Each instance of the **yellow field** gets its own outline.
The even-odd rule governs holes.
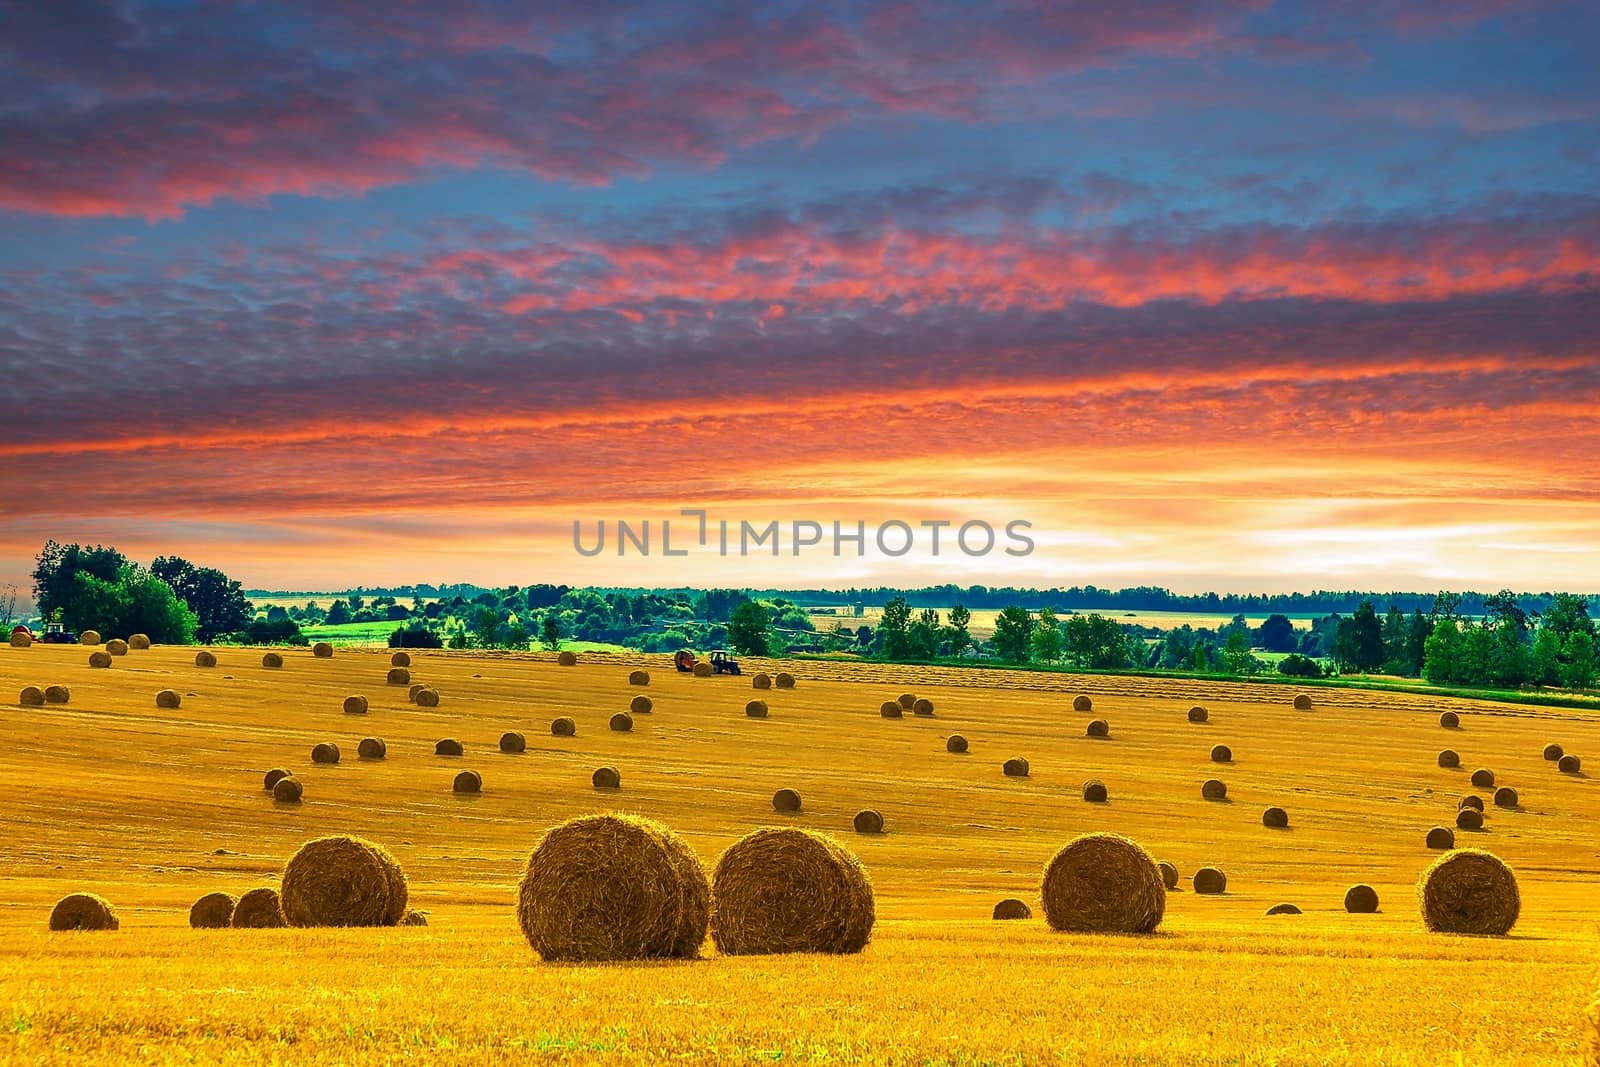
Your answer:
[[[1127,611],[1103,609],[1079,609],[1080,614],[1098,613],[1122,624],[1171,629],[1179,629],[1186,625],[1195,628],[1218,629],[1228,624],[1233,616],[1229,614],[1150,611]],[[836,622],[851,629],[864,625],[877,629],[882,617],[882,607],[865,607],[859,619],[849,608],[840,607],[811,610],[806,614],[818,631],[828,632]],[[968,631],[975,639],[986,640],[992,636],[997,618],[1000,613],[999,609],[972,609]],[[1310,630],[1312,619],[1291,615],[1290,620],[1296,630]],[[1266,613],[1245,616],[1251,626],[1258,627],[1267,619]],[[949,607],[937,608],[942,622],[948,622]],[[920,609],[913,609],[913,616]]]
[[[1582,1010],[1595,989],[1600,929],[1600,789],[1540,758],[1546,741],[1600,761],[1600,722],[1579,713],[1360,691],[1318,690],[1316,711],[1291,710],[1292,687],[797,662],[798,690],[766,692],[771,718],[747,719],[748,679],[681,677],[658,656],[556,667],[552,657],[414,653],[413,677],[439,687],[442,707],[420,710],[384,682],[387,654],[343,651],[329,661],[289,649],[282,671],[262,670],[257,651],[221,650],[219,668],[200,671],[182,648],[131,653],[106,671],[90,671],[85,648],[1,649],[0,1061],[58,1063],[674,1062],[912,1064],[1169,1063],[1577,1063]],[[579,966],[541,964],[521,938],[512,910],[514,880],[541,828],[572,815],[617,807],[659,818],[685,834],[708,864],[741,833],[782,820],[838,834],[865,862],[876,884],[879,924],[866,952],[848,958],[710,958],[691,963]],[[201,893],[271,884],[284,859],[308,836],[355,832],[385,843],[403,863],[429,927],[380,930],[189,931],[186,908]],[[1035,920],[994,924],[989,909],[1004,895],[1036,900],[1040,868],[1073,835],[1098,828],[1128,833],[1184,872],[1159,933],[1143,939],[1056,934]],[[1518,810],[1490,810],[1486,832],[1458,837],[1503,856],[1520,874],[1523,920],[1505,940],[1426,934],[1411,896],[1429,827],[1450,822],[1471,770],[1483,765],[1522,793]],[[99,891],[120,909],[121,930],[61,936],[44,931],[51,903],[73,890]],[[650,666],[655,710],[626,735],[604,725],[629,700],[628,665]],[[260,788],[263,771],[290,767],[307,788],[300,808],[276,808]],[[909,688],[937,703],[936,718],[880,719],[877,704]],[[27,709],[11,704],[22,685],[70,684],[72,703]],[[1083,691],[1111,726],[1110,740],[1089,740],[1069,697]],[[1205,863],[1228,871],[1228,894],[1209,898],[1188,891],[1188,876]],[[1357,881],[1378,888],[1380,914],[1345,915],[1343,891]],[[853,835],[850,816],[869,805],[885,813],[888,834]],[[599,796],[588,780],[602,762],[621,768],[622,792]],[[483,772],[482,796],[453,796],[450,781],[462,766]],[[803,814],[777,817],[769,799],[783,785],[803,793]],[[369,734],[387,739],[387,761],[358,762],[355,741]],[[1110,804],[1084,804],[1078,789],[1092,775],[1108,783]],[[501,755],[495,741],[508,728],[528,735],[526,755]],[[339,741],[344,763],[312,766],[311,745]],[[1270,803],[1289,809],[1290,830],[1263,829],[1259,814]],[[1031,779],[1005,779],[998,768],[1012,754],[1031,760]],[[1228,802],[1202,801],[1199,783],[1215,775],[1229,784]],[[464,759],[434,757],[433,742],[448,735],[466,743]],[[551,738],[547,723],[559,714],[578,720],[577,738]],[[153,694],[166,686],[185,694],[181,710],[157,710]],[[1438,769],[1434,755],[1446,745],[1462,753],[1463,770]],[[372,699],[365,718],[340,712],[347,693]],[[1299,903],[1302,917],[1263,917],[1277,901]],[[946,754],[948,733],[969,737],[970,756]],[[1232,766],[1208,762],[1215,742],[1233,746]],[[1460,731],[1436,725],[1446,706],[1463,715]],[[1185,721],[1196,700],[1211,709],[1208,724]]]

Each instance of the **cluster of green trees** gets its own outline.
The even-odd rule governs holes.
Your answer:
[[[211,642],[246,631],[251,621],[251,608],[238,583],[213,568],[198,567],[176,556],[157,557],[148,568],[131,561],[114,547],[62,545],[50,539],[39,553],[33,574],[35,599],[40,617],[79,632],[92,629],[108,636],[144,633],[158,643]]]

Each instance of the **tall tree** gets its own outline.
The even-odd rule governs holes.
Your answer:
[[[1038,614],[1034,631],[1031,637],[1031,651],[1034,658],[1046,664],[1053,664],[1060,659],[1064,651],[1065,639],[1055,612],[1049,607],[1044,607]]]
[[[1255,640],[1265,650],[1271,652],[1295,652],[1299,645],[1299,638],[1291,621],[1283,613],[1274,613],[1266,618],[1256,633]]]
[[[48,539],[37,557],[33,578],[34,597],[39,615],[47,620],[62,612],[61,620],[74,629],[90,628],[94,623],[86,623],[70,615],[71,600],[78,592],[76,578],[80,572],[107,584],[114,584],[118,581],[121,570],[129,561],[115,548],[100,546],[85,548],[75,543],[64,546]]]
[[[991,641],[998,657],[1009,662],[1022,663],[1027,661],[1031,650],[1031,638],[1035,623],[1033,616],[1027,609],[1013,605],[1001,610],[997,617]]]
[[[201,568],[180,557],[162,555],[152,562],[150,570],[154,576],[166,582],[177,596],[195,613],[197,620],[196,639],[207,644],[223,635],[244,630],[250,619],[253,607],[243,594],[241,584],[214,568]]]
[[[896,596],[885,604],[877,633],[883,655],[890,660],[902,660],[909,657],[910,649],[909,633],[911,620],[911,609],[904,597]]]
[[[969,627],[971,618],[971,612],[958,602],[948,613],[946,636],[951,656],[960,657],[972,643]]]
[[[728,640],[734,651],[740,654],[763,656],[769,654],[771,613],[767,606],[755,600],[746,600],[733,609],[728,622]]]

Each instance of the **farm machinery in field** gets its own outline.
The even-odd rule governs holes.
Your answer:
[[[740,665],[726,649],[718,649],[710,653],[708,663],[712,674],[741,675]],[[700,662],[692,650],[682,649],[674,655],[674,661],[677,671],[684,673],[694,673]]]

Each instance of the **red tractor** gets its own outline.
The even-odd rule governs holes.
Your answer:
[[[738,663],[727,650],[718,649],[712,652],[708,658],[713,674],[741,675],[741,671]],[[681,649],[674,656],[674,663],[679,672],[692,673],[698,662],[697,658],[691,650]]]

